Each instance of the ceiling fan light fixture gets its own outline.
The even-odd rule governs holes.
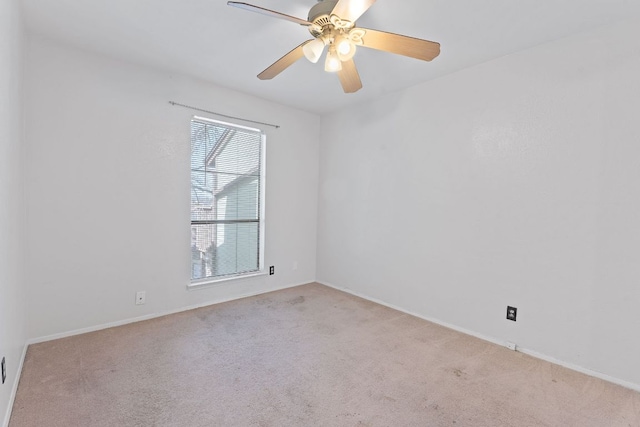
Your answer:
[[[325,43],[321,38],[316,38],[303,46],[303,52],[305,56],[309,61],[313,63],[317,63],[323,52],[324,51]]]
[[[338,56],[336,50],[335,45],[331,45],[329,49],[326,57],[325,66],[325,71],[330,72],[337,72],[342,70],[342,62]]]
[[[243,2],[228,1],[227,4],[234,7],[289,21],[306,27],[314,39],[305,41],[283,56],[259,74],[258,78],[262,80],[271,80],[304,56],[312,63],[318,62],[324,51],[324,46],[328,46],[325,63],[325,72],[336,72],[345,93],[354,93],[362,88],[362,83],[353,58],[358,46],[401,55],[429,62],[440,54],[440,44],[432,41],[381,31],[356,27],[356,22],[377,0],[317,0],[317,4],[310,9],[307,20]]]

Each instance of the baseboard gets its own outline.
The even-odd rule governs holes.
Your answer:
[[[533,357],[539,359],[561,366],[571,370],[615,384],[632,390],[640,392],[640,384],[637,384],[614,377],[606,374],[591,370],[575,364],[560,360],[542,353],[529,349],[519,347],[517,350],[518,351]]]
[[[488,342],[502,346],[506,346],[507,342],[460,327],[440,320],[409,311],[405,309],[351,290],[351,289],[338,286],[326,282],[316,281],[323,285],[364,299],[393,309],[433,323],[483,340]],[[535,358],[546,361],[589,376],[593,377],[636,391],[640,391],[640,385],[585,368],[575,364],[560,360],[534,350],[525,348],[517,347],[517,351]]]
[[[19,363],[14,383],[12,387],[11,393],[9,398],[8,405],[2,427],[8,427],[12,412],[13,407],[15,400],[18,388],[25,359],[27,350],[28,348],[28,344],[25,344],[23,348],[22,354]]]
[[[92,332],[139,322],[178,313],[227,302],[264,294],[267,293],[301,286],[312,282],[304,282],[306,283],[292,284],[268,289],[227,298],[222,298],[190,306],[182,307],[177,309],[161,312],[154,313],[142,316],[107,323],[84,328],[64,332],[35,338],[28,340],[28,344],[35,344]]]

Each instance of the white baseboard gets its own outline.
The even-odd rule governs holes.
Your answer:
[[[539,359],[564,367],[568,369],[612,383],[616,384],[629,389],[640,392],[640,384],[637,384],[627,381],[602,373],[568,362],[560,360],[542,353],[529,349],[518,347],[517,352],[518,351],[533,357]]]
[[[147,320],[209,306],[272,292],[291,288],[304,285],[313,282],[307,282],[303,283],[287,285],[239,295],[227,298],[222,298],[190,306],[183,307],[176,309],[146,315],[107,323],[88,327],[45,336],[35,338],[28,340],[28,344],[35,344],[54,340],[115,327]]]
[[[316,282],[338,290],[393,309],[456,331],[502,346],[507,346],[508,343],[493,337],[481,334],[477,332],[456,326],[440,320],[409,311],[400,307],[385,302],[362,294],[347,288],[320,281]],[[554,358],[545,354],[529,349],[518,346],[517,351],[528,355],[566,368],[581,373],[636,391],[640,391],[640,385],[585,368],[581,366]]]
[[[23,348],[22,354],[19,363],[14,384],[13,384],[8,404],[3,423],[3,427],[8,427],[12,412],[13,406],[16,396],[24,363],[28,346],[26,343]]]

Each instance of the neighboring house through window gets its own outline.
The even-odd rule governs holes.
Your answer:
[[[259,130],[196,117],[191,123],[191,282],[195,283],[251,274],[261,271],[263,267],[264,230],[263,205],[264,167],[263,163],[265,135]]]

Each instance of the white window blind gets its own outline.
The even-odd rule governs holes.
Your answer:
[[[191,123],[191,222],[192,282],[222,278],[256,272],[262,269],[262,248],[263,224],[262,212],[263,160],[264,134],[258,130],[194,117]]]

